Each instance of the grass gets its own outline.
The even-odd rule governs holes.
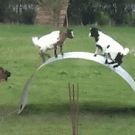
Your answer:
[[[109,69],[95,62],[76,59],[68,60],[58,61],[45,67],[38,71],[31,86],[30,91],[29,103],[26,107],[21,115],[14,113],[9,116],[9,114],[18,108],[23,87],[28,79],[41,64],[42,62],[38,54],[38,50],[32,44],[30,39],[34,36],[40,36],[53,30],[53,27],[16,25],[0,25],[0,65],[11,72],[12,74],[8,81],[9,82],[3,82],[0,86],[0,117],[6,117],[0,123],[0,135],[22,135],[27,134],[32,135],[36,134],[43,135],[41,134],[50,135],[72,135],[70,113],[70,109],[68,95],[68,82],[74,84],[79,83],[80,87],[80,97],[79,101],[80,105],[79,114],[79,135],[102,135],[106,134],[113,135],[132,135],[135,131],[135,97],[134,93],[128,84],[119,76]],[[88,37],[89,27],[73,27],[75,35],[74,39],[66,41],[63,52],[78,51],[95,52],[94,39]],[[130,27],[108,27],[97,27],[99,28],[107,33],[124,46],[135,50],[135,40],[134,29]],[[131,53],[124,58],[124,61],[122,67],[135,79],[135,56]],[[53,57],[53,50],[49,52]]]

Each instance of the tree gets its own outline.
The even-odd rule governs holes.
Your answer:
[[[19,23],[30,24],[34,24],[34,21],[36,12],[35,9],[37,8],[35,8],[37,4],[37,0],[9,0],[9,2],[5,12],[5,17],[7,22],[12,23]]]
[[[128,18],[132,19],[132,15],[133,11],[135,8],[135,0],[99,0],[70,0],[70,4],[68,10],[68,12],[70,23],[75,24],[83,24],[85,25],[97,22],[98,23],[102,24],[106,22],[107,21],[108,23],[111,19],[111,22],[113,22],[113,24],[120,25],[126,23],[124,22],[129,23],[127,22],[127,18]]]
[[[108,13],[110,17],[115,23],[117,25],[122,24],[124,23],[124,19],[126,15],[132,14],[132,5],[134,4],[134,0],[127,0],[129,1],[123,0],[99,0],[99,1],[101,4],[103,8],[103,11]]]
[[[22,5],[22,7],[21,22],[25,24],[34,24],[34,22],[36,14],[36,7],[38,4],[37,0],[20,0],[20,3],[18,3]]]
[[[58,29],[60,28],[60,13],[62,9],[65,10],[67,9],[67,7],[69,0],[42,0],[41,2],[41,6],[47,11],[48,11],[51,16],[52,16],[54,25],[55,25],[55,28]]]
[[[86,1],[82,0],[71,0],[69,6],[68,11],[68,15],[70,22],[70,23],[75,24],[79,24],[79,25],[81,24],[86,25],[90,23],[92,23],[92,24],[96,22],[98,18],[100,12],[99,11],[100,7],[99,9],[100,5],[97,2],[97,0],[84,0]]]
[[[0,0],[0,22],[4,22],[5,18],[5,14],[6,10],[8,7],[10,0]]]

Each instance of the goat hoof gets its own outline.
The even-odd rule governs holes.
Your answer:
[[[114,69],[118,67],[118,65],[116,65],[112,67],[114,68]]]
[[[57,55],[55,55],[55,58],[57,58]]]
[[[96,55],[98,54],[94,54],[94,57],[98,56]]]
[[[105,64],[108,64],[107,60],[106,59]]]

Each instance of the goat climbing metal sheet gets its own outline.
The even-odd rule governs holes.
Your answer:
[[[95,58],[93,53],[85,52],[67,52],[69,53],[64,53],[64,55],[63,56],[59,55],[56,59],[55,57],[49,59],[38,68],[37,71],[44,66],[49,64],[50,63],[54,62],[58,60],[71,59],[82,59],[94,61],[103,65],[109,68],[119,75],[130,85],[134,92],[135,92],[135,82],[131,76],[120,66],[117,68],[113,68],[113,65],[115,64],[107,65],[109,64],[105,64],[105,58],[103,56],[97,55]]]

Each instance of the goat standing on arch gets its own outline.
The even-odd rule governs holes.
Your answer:
[[[117,42],[109,36],[98,30],[97,28],[93,27],[94,28],[90,28],[90,31],[89,36],[94,37],[96,42],[96,50],[94,56],[96,56],[98,54],[104,55],[106,59],[105,64],[117,64],[112,67],[115,68],[122,64],[122,60],[123,56],[128,54],[129,50],[128,48],[123,48],[123,46],[122,46]],[[112,62],[108,62],[108,57],[111,61]]]
[[[54,49],[54,54],[56,58],[57,56],[57,48],[60,47],[61,56],[62,54],[63,56],[62,47],[63,45],[65,40],[68,38],[72,39],[74,36],[73,30],[72,29],[68,29],[65,31],[54,31],[49,34],[46,35],[39,38],[37,37],[33,37],[32,40],[33,44],[39,48],[40,50],[40,55],[43,60],[44,63],[45,59],[45,55],[48,55],[45,53],[49,50]]]

